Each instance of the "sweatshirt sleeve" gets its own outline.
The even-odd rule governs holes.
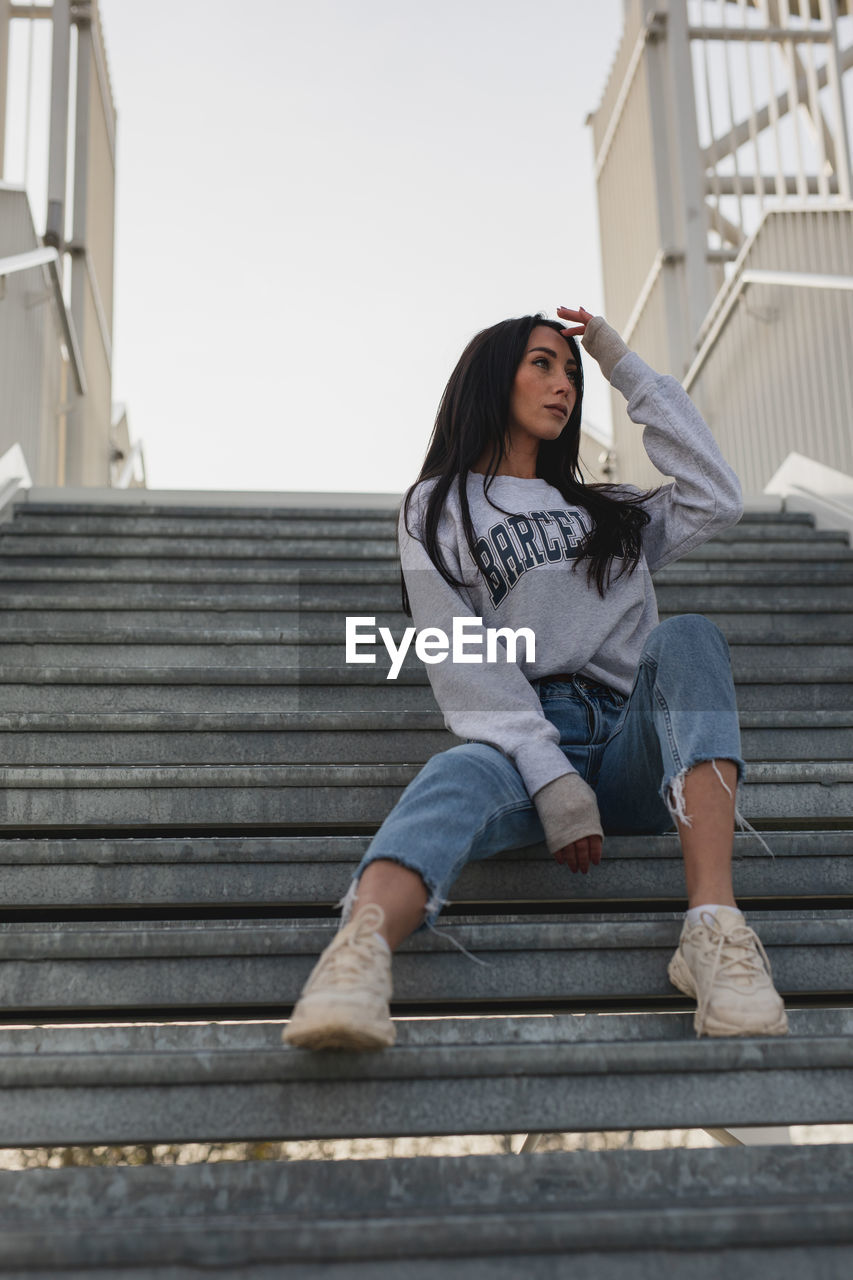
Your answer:
[[[460,738],[481,741],[498,748],[514,763],[531,797],[554,779],[576,771],[559,747],[559,731],[544,715],[538,695],[517,663],[499,656],[498,662],[470,661],[470,655],[479,654],[485,659],[485,628],[464,588],[456,589],[446,582],[431,561],[422,542],[407,533],[401,511],[399,522],[400,556],[414,624],[419,632],[426,628],[440,628],[452,645],[454,617],[477,620],[466,628],[466,635],[477,643],[465,643],[469,661],[453,661],[452,649],[440,662],[425,663],[430,684],[448,729]],[[444,540],[441,545],[447,567],[456,579],[464,580],[457,551]],[[419,530],[415,502],[410,506],[409,523],[413,531]]]
[[[652,519],[643,531],[643,547],[650,572],[675,561],[722,530],[736,524],[744,511],[739,478],[723,457],[711,431],[680,383],[673,376],[656,374],[636,353],[630,352],[617,362],[609,380],[626,397],[628,415],[634,422],[644,424],[643,443],[650,460],[664,474],[675,478],[644,506]]]

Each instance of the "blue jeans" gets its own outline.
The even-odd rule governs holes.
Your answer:
[[[629,696],[576,674],[569,680],[543,679],[535,682],[545,717],[559,729],[561,750],[596,794],[604,835],[659,834],[675,829],[675,818],[690,823],[684,808],[683,783],[687,771],[698,762],[724,758],[736,763],[738,785],[745,775],[728,643],[718,626],[700,614],[684,614],[656,625],[645,643]],[[425,923],[433,926],[454,881],[468,862],[485,859],[502,851],[544,842],[544,830],[521,777],[510,759],[491,744],[470,741],[434,755],[410,783],[366,850],[344,902],[342,924],[347,920],[360,874],[371,861],[387,858],[419,873],[429,894]],[[736,820],[749,827],[736,809]]]

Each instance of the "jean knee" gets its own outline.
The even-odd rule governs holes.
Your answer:
[[[649,635],[646,647],[653,650],[673,644],[680,649],[691,647],[700,648],[710,642],[722,646],[728,653],[728,642],[725,635],[716,623],[704,615],[695,613],[685,613],[668,618],[658,624]]]

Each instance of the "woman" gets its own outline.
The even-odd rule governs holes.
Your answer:
[[[681,841],[689,906],[668,975],[675,986],[698,1000],[694,1023],[697,1035],[785,1034],[788,1022],[763,947],[735,903],[730,873],[735,819],[747,826],[735,806],[736,789],[745,772],[727,641],[712,621],[692,613],[659,623],[651,574],[740,520],[743,504],[738,480],[680,383],[649,368],[601,317],[560,306],[558,322],[536,315],[501,323],[477,335],[465,350],[444,392],[421,476],[405,497],[398,522],[404,606],[421,634],[432,627],[421,651],[446,726],[465,742],[431,758],[405,791],[363,857],[344,903],[342,927],[315,967],[282,1038],[307,1048],[373,1049],[392,1044],[390,954],[417,928],[434,923],[453,881],[467,862],[544,840],[557,861],[584,875],[601,862],[603,834],[662,833],[675,825]],[[576,336],[627,401],[630,418],[645,424],[644,445],[653,463],[676,481],[645,493],[631,486],[587,485],[578,468],[583,378]],[[447,656],[439,643],[462,619],[468,639],[489,627],[509,629],[492,642],[491,661],[476,661],[474,646]]]

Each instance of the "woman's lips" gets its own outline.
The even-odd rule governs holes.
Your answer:
[[[564,419],[569,417],[568,410],[565,406],[557,405],[546,405],[545,407],[550,411],[557,414]]]

